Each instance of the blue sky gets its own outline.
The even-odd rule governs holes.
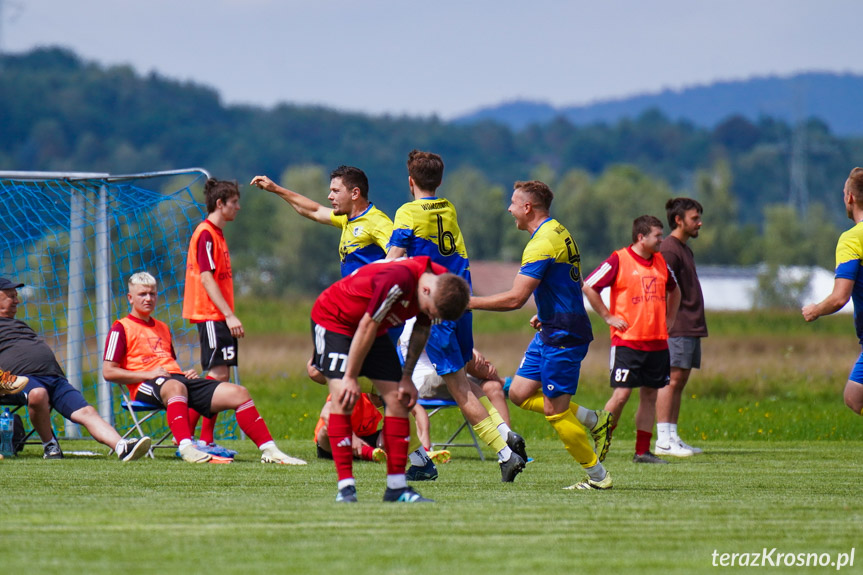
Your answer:
[[[520,98],[567,105],[761,75],[786,75],[801,71],[863,72],[858,21],[861,6],[855,0],[706,0],[532,1],[439,0],[435,2],[315,0],[0,0],[0,50],[17,53],[41,45],[69,46],[86,59],[108,65],[130,64],[141,74],[153,71],[178,80],[191,80],[217,89],[226,103],[247,103],[270,106],[280,102],[315,104],[365,113],[451,117],[482,107]]]

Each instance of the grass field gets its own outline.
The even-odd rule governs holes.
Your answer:
[[[731,315],[711,318],[711,337],[705,341],[705,369],[695,373],[684,403],[680,434],[707,453],[666,466],[637,466],[630,461],[634,444],[633,405],[625,411],[606,464],[616,483],[610,492],[574,492],[561,489],[583,477],[542,417],[512,408],[513,426],[527,437],[529,454],[536,459],[513,484],[501,484],[491,452],[483,463],[472,449],[454,449],[452,462],[441,466],[439,481],[415,486],[436,504],[408,506],[381,503],[385,468],[371,463],[356,463],[360,503],[354,507],[335,504],[335,473],[331,462],[315,460],[311,432],[326,390],[300,377],[311,346],[301,319],[287,314],[272,331],[263,318],[242,347],[243,378],[283,449],[311,462],[299,469],[260,465],[252,442],[224,442],[241,452],[233,465],[195,466],[180,462],[167,450],[157,451],[157,460],[123,464],[106,457],[69,457],[62,461],[42,461],[39,448],[29,445],[19,458],[1,461],[0,564],[4,573],[345,573],[700,573],[718,571],[721,554],[767,552],[829,554],[831,562],[855,548],[855,562],[842,572],[862,571],[863,505],[859,494],[863,459],[862,420],[841,404],[841,388],[857,352],[849,318],[831,318],[808,327],[795,316]],[[508,374],[513,370],[530,335],[518,314],[478,314],[477,344]],[[601,406],[608,397],[605,336],[597,329],[577,399],[590,407]],[[432,419],[432,439],[441,439],[459,423],[457,411],[448,410]],[[787,567],[781,563],[768,571],[802,573],[837,571],[835,566]],[[107,451],[91,441],[61,441],[65,450]]]

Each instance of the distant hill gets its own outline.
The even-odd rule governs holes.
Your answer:
[[[600,122],[615,123],[624,118],[636,118],[646,110],[656,107],[672,120],[688,120],[699,126],[712,128],[731,115],[741,115],[753,121],[766,116],[794,123],[805,118],[816,117],[825,122],[836,135],[863,135],[863,107],[860,103],[863,92],[863,75],[812,72],[786,77],[760,77],[747,80],[722,82],[675,91],[667,90],[657,93],[603,101],[586,105],[556,108],[543,102],[515,101],[484,108],[453,120],[461,124],[490,120],[520,130],[531,124],[544,124],[558,116],[564,116],[576,126]]]

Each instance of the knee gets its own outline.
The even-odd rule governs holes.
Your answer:
[[[844,401],[847,407],[859,415],[863,415],[863,394],[856,394],[846,389],[844,395]]]
[[[27,397],[28,403],[28,408],[45,408],[50,406],[49,397],[46,389],[41,387],[36,387],[29,392]]]

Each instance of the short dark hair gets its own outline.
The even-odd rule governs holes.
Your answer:
[[[701,215],[703,212],[703,207],[699,202],[693,199],[685,197],[671,198],[667,201],[665,206],[668,224],[671,230],[677,229],[676,217],[679,216],[683,220],[687,211],[694,209]]]
[[[446,273],[438,276],[437,288],[434,301],[437,308],[440,319],[451,321],[458,320],[465,312],[469,303],[470,297],[470,289],[467,283],[463,278],[451,273]]]
[[[330,179],[340,178],[345,186],[350,190],[354,188],[359,188],[362,197],[368,200],[369,185],[367,176],[362,170],[356,167],[341,165],[330,173]]]
[[[638,243],[638,235],[649,235],[653,227],[657,227],[661,229],[664,227],[661,220],[651,215],[641,215],[633,221],[632,234],[632,243]]]
[[[204,188],[204,194],[206,206],[208,214],[213,213],[216,209],[218,200],[222,200],[223,204],[235,197],[240,197],[240,191],[237,181],[228,181],[209,178],[206,182]]]
[[[439,155],[429,152],[425,152],[414,149],[409,154],[407,165],[409,174],[419,188],[426,191],[433,192],[440,186],[444,170],[444,163],[442,159]]]
[[[863,200],[863,168],[859,167],[855,167],[850,173],[848,179],[850,192],[855,196],[855,200]]]
[[[533,180],[531,181],[517,181],[514,185],[514,190],[520,190],[524,193],[529,195],[531,203],[545,212],[549,212],[554,195],[548,185],[540,181]]]

